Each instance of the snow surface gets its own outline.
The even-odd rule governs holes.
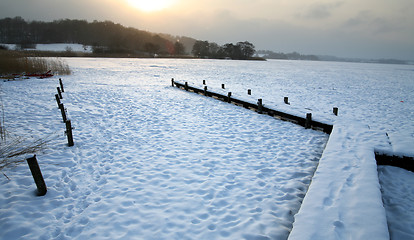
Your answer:
[[[293,226],[290,239],[379,239],[388,239],[387,219],[393,237],[392,222],[402,221],[399,213],[395,219],[383,206],[373,150],[411,154],[414,150],[408,148],[414,136],[413,117],[414,66],[294,61],[247,62],[241,61],[150,59],[88,59],[72,58],[67,60],[73,71],[73,75],[62,77],[65,85],[64,102],[74,126],[75,147],[67,148],[59,111],[54,100],[57,78],[8,82],[1,84],[7,128],[15,134],[57,138],[38,157],[49,192],[43,197],[34,197],[35,187],[27,166],[21,165],[5,172],[10,179],[0,179],[0,213],[1,239],[94,239],[286,239]],[[315,119],[336,124],[321,159],[320,157],[329,136],[200,95],[192,94],[171,87],[170,80],[173,76],[177,81],[200,85],[205,78],[209,88],[219,91],[223,82],[232,96],[254,100],[262,98],[265,105],[300,115],[312,112]],[[332,115],[332,107],[339,107],[339,117]],[[283,103],[283,96],[289,96],[290,106]],[[253,96],[246,95],[250,87]],[[308,186],[315,171],[314,177],[307,193]],[[404,235],[414,236],[412,230]]]
[[[414,219],[414,208],[413,204],[414,200],[414,173],[403,169],[391,166],[379,166],[378,169],[380,182],[382,186],[383,200],[387,215],[391,239],[413,239]]]

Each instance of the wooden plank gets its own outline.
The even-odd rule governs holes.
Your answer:
[[[391,156],[383,154],[377,153],[376,151],[375,156],[377,163],[377,165],[386,165],[398,167],[405,169],[409,171],[414,172],[414,158],[412,157],[408,157],[402,156],[404,157],[395,156]]]

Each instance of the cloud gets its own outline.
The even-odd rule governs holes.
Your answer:
[[[330,17],[333,15],[333,11],[335,11],[335,10],[343,5],[343,1],[336,1],[338,2],[328,3],[315,3],[306,8],[305,9],[302,13],[297,14],[298,17],[305,19],[317,19],[315,20],[325,19]]]

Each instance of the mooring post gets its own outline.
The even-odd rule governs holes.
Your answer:
[[[59,97],[58,94],[55,94],[55,96],[57,103],[58,107],[60,108],[60,104],[61,102]]]
[[[58,95],[60,99],[63,99],[62,94],[60,88],[61,87],[57,87],[57,89]]]
[[[36,185],[37,187],[37,195],[39,196],[43,196],[46,194],[47,190],[47,188],[43,177],[35,155],[34,156],[26,159],[33,177]]]
[[[174,78],[172,78],[171,81],[172,87],[174,87]]]
[[[225,89],[225,84],[222,84],[222,89]]]
[[[64,91],[63,83],[60,77],[59,79],[59,85],[60,83],[61,92],[65,92]]]
[[[249,94],[247,95],[251,95],[251,89],[248,89],[247,93]]]
[[[227,102],[230,103],[231,103],[231,97],[232,93],[230,92],[228,92]]]
[[[262,114],[263,110],[263,106],[262,99],[258,99],[257,106],[258,104],[258,113],[261,114]]]
[[[203,85],[206,85],[206,80],[203,80]]]
[[[306,116],[305,128],[307,129],[311,128],[312,118],[312,113],[307,113]]]
[[[288,97],[284,97],[284,103],[286,104],[290,104],[288,100]]]
[[[67,118],[66,113],[66,109],[64,107],[63,103],[61,103],[60,102],[59,107],[61,111],[61,113],[63,120],[63,122],[66,122]]]
[[[207,86],[204,86],[204,95],[207,96]]]
[[[185,90],[188,91],[188,82],[185,82]]]
[[[66,132],[65,132],[67,136],[68,142],[68,146],[70,147],[74,145],[72,131],[71,120],[66,120]]]
[[[334,116],[335,114],[337,117],[338,113],[338,109],[339,108],[335,107],[333,109]]]

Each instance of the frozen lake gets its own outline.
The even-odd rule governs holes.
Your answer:
[[[252,89],[252,99],[262,98],[265,105],[304,115],[311,110],[314,117],[334,123],[337,118],[361,121],[375,131],[414,136],[413,120],[414,115],[413,90],[414,66],[294,61],[273,61],[261,62],[239,61],[158,59],[89,59],[67,58],[74,75],[62,77],[65,86],[64,103],[74,127],[75,146],[68,149],[63,131],[64,127],[54,99],[58,78],[9,82],[1,83],[2,95],[6,116],[6,127],[17,135],[39,137],[56,136],[56,141],[49,144],[49,150],[37,155],[49,190],[45,197],[33,197],[34,185],[26,164],[5,172],[11,180],[0,178],[0,225],[7,230],[0,232],[0,238],[49,239],[127,238],[158,239],[286,239],[291,229],[294,214],[298,211],[329,135],[310,130],[238,107],[171,87],[170,78],[196,85],[205,80],[210,89],[220,89],[222,82],[234,96],[246,97],[246,89]],[[332,115],[332,107],[339,107],[339,117]],[[289,96],[290,106],[282,103],[285,96]]]

